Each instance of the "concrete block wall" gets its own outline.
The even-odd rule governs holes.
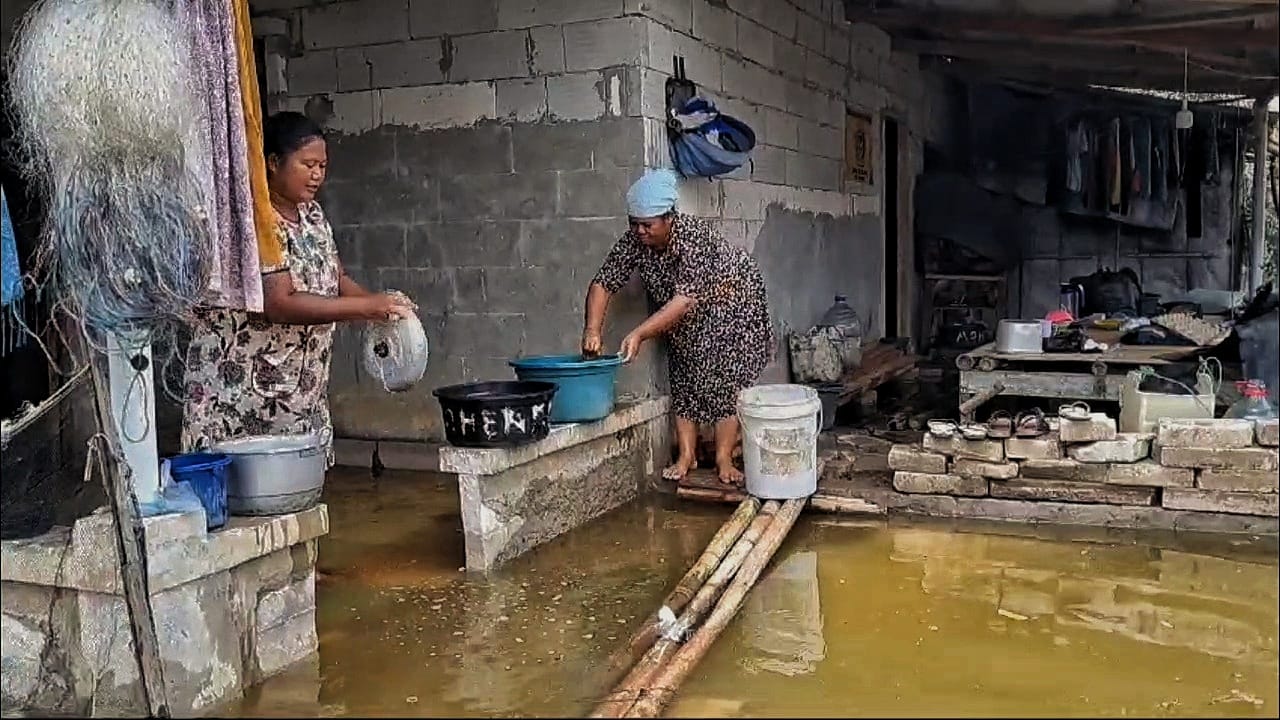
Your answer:
[[[360,370],[358,328],[343,328],[335,355],[331,399],[338,436],[429,441],[442,435],[432,388],[454,382],[510,378],[507,360],[521,354],[571,352],[577,347],[586,285],[625,226],[624,189],[645,167],[669,163],[662,126],[665,81],[675,53],[684,55],[690,77],[726,111],[748,121],[762,138],[753,164],[720,181],[689,183],[682,209],[715,219],[727,236],[761,258],[779,324],[806,328],[840,290],[851,295],[871,326],[879,325],[880,268],[865,261],[881,250],[878,188],[843,189],[840,180],[846,105],[876,115],[887,108],[902,119],[904,135],[917,143],[925,120],[922,83],[912,58],[889,53],[887,36],[867,27],[848,27],[835,0],[712,3],[705,0],[477,0],[463,4],[423,0],[254,0],[255,28],[268,37],[266,92],[272,109],[299,109],[322,121],[330,132],[330,178],[322,197],[349,273],[372,288],[401,288],[416,299],[434,347],[426,379],[410,393],[387,394]],[[620,375],[620,391],[643,396],[662,392],[666,382],[660,354],[650,347],[646,358]],[[615,343],[651,310],[635,282],[615,301],[605,342]]]

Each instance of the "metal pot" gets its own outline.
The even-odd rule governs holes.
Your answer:
[[[1003,319],[998,323],[996,342],[996,351],[1003,353],[1041,353],[1043,349],[1043,341],[1041,325],[1040,321],[1013,320]]]
[[[319,433],[291,435],[268,435],[244,437],[215,444],[212,449],[231,458],[227,492],[229,513],[233,515],[263,516],[299,512],[315,505],[320,498],[326,471],[326,457]]]

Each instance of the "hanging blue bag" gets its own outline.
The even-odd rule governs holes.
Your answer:
[[[737,119],[719,112],[711,101],[694,96],[684,104],[668,124],[672,135],[670,145],[672,159],[677,171],[686,177],[694,176],[711,178],[731,172],[748,162],[756,141],[755,133],[749,126]]]

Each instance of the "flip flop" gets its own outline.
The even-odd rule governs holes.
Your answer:
[[[1020,438],[1035,438],[1043,436],[1049,431],[1049,427],[1042,411],[1037,408],[1019,414],[1014,420],[1015,435]]]
[[[960,431],[963,437],[967,440],[985,440],[988,436],[988,429],[986,425],[975,423],[967,423],[960,426]]]
[[[1072,403],[1060,406],[1058,413],[1059,417],[1065,419],[1075,421],[1088,421],[1091,411],[1087,403],[1080,401]]]
[[[995,439],[1005,439],[1013,436],[1013,419],[1007,411],[1001,410],[997,410],[989,416],[987,421],[988,437]]]
[[[955,422],[948,420],[929,420],[927,426],[929,433],[940,438],[950,438],[954,436],[958,429]]]

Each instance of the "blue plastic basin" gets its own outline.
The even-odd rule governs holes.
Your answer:
[[[615,382],[618,368],[622,363],[621,357],[614,355],[587,360],[580,355],[558,355],[522,358],[509,362],[520,380],[552,382],[557,385],[558,389],[551,403],[550,421],[554,423],[589,422],[604,418],[613,410],[615,399]]]
[[[222,454],[206,453],[190,453],[175,456],[169,459],[170,474],[174,482],[187,482],[199,499],[206,512],[207,528],[213,530],[221,528],[228,520],[227,495],[227,477],[231,460],[228,456]]]

